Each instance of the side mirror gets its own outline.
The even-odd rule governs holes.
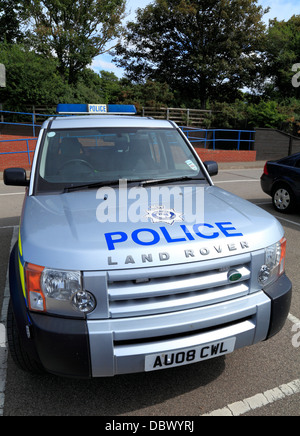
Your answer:
[[[203,163],[210,176],[214,176],[218,174],[218,166],[217,162],[213,161],[205,161]]]
[[[21,168],[9,168],[4,170],[3,176],[3,180],[5,185],[20,186],[29,186],[29,179],[27,179],[25,169]]]

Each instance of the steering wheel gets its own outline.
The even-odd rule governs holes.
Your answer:
[[[59,172],[65,168],[65,167],[70,166],[74,164],[84,165],[85,166],[89,168],[90,170],[94,172],[95,170],[93,166],[88,162],[86,160],[80,159],[72,159],[68,161],[67,161],[62,165],[58,171]]]

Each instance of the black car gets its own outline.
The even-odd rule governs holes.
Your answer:
[[[283,213],[289,213],[296,210],[300,203],[300,153],[299,153],[274,161],[267,161],[264,168],[264,172],[261,178],[261,186],[263,191],[272,197],[274,208]]]

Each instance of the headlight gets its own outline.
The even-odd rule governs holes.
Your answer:
[[[96,301],[94,296],[89,292],[82,288],[82,279],[80,271],[68,271],[51,269],[31,264],[25,264],[26,286],[28,303],[30,310],[41,312],[45,312],[58,315],[71,316],[81,316],[92,311],[96,306]]]
[[[268,285],[274,282],[278,277],[284,273],[285,266],[286,244],[286,238],[282,238],[279,242],[270,246],[265,249],[265,262],[262,266],[259,272],[258,277],[258,282],[262,285]]]
[[[71,300],[73,294],[82,290],[81,281],[81,273],[78,271],[68,271],[54,270],[45,268],[41,276],[41,286],[44,293],[46,297],[50,299],[54,299],[63,301],[67,301]]]

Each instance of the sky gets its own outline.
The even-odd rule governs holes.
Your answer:
[[[258,0],[258,4],[265,8],[270,7],[270,12],[264,16],[264,20],[268,25],[269,19],[278,18],[278,20],[287,20],[294,15],[300,15],[300,0]],[[125,72],[122,69],[117,67],[112,61],[112,57],[108,54],[104,54],[94,59],[91,67],[95,72],[99,72],[102,70],[113,72],[117,77],[121,78]],[[127,5],[126,10],[128,15],[124,21],[134,21],[135,17],[135,11],[139,8],[144,8],[153,1],[151,0],[127,0]]]

